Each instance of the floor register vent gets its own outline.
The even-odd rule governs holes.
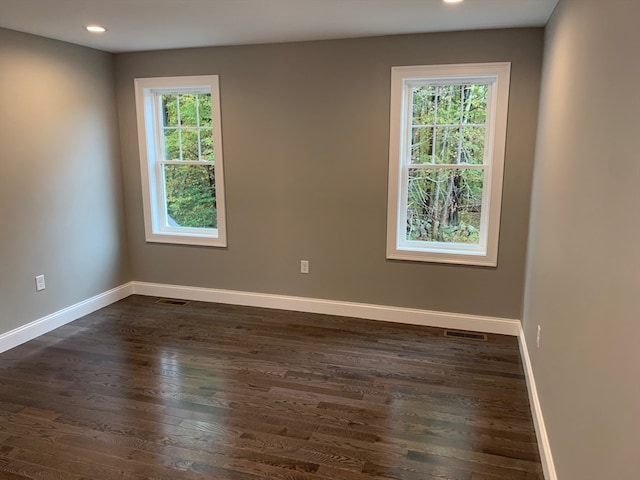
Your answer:
[[[179,306],[184,306],[189,304],[191,302],[184,300],[175,299],[163,298],[159,298],[155,303],[168,305]]]
[[[466,331],[448,330],[444,330],[444,336],[454,338],[476,340],[483,341],[487,341],[487,334],[483,333],[474,332]]]

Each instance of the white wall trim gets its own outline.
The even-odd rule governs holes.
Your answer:
[[[520,331],[520,320],[441,312],[370,304],[310,298],[206,288],[138,282],[133,281],[133,294],[174,298],[189,300],[249,306],[351,317],[417,325],[475,331],[516,336]]]
[[[539,400],[533,371],[528,351],[524,330],[521,327],[518,336],[520,346],[520,350],[523,362],[529,398],[539,449],[545,480],[557,480],[557,476],[555,468],[551,449]]]
[[[106,306],[125,298],[133,293],[133,287],[132,282],[125,284],[102,293],[53,313],[10,331],[0,335],[0,353],[4,352],[46,333]]]
[[[0,353],[15,347],[133,294],[177,298],[190,300],[239,305],[342,316],[435,327],[475,331],[516,336],[521,332],[520,320],[509,319],[415,309],[349,302],[269,294],[139,282],[133,281],[70,306],[0,335]]]

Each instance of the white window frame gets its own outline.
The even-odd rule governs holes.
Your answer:
[[[143,202],[145,229],[146,242],[227,247],[226,230],[224,182],[219,84],[219,75],[196,76],[138,78],[134,80]],[[160,95],[170,93],[211,93],[211,98],[214,152],[214,161],[217,228],[198,228],[170,226],[167,218],[162,165],[170,163],[183,164],[197,164],[201,162],[177,161],[166,161],[161,159],[162,145],[162,128],[160,120]]]
[[[387,259],[489,266],[497,265],[503,178],[510,78],[510,63],[496,63],[392,67],[391,79],[390,136],[387,238]],[[484,174],[479,244],[448,243],[406,240],[408,175],[411,158],[411,132],[412,104],[411,89],[413,85],[469,83],[488,83],[487,113],[485,145],[483,168]],[[429,164],[424,168],[432,168]]]

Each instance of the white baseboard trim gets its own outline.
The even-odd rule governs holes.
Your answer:
[[[516,336],[520,333],[520,320],[508,319],[395,307],[300,297],[184,286],[139,282],[133,281],[133,293],[142,295],[175,298],[189,300],[239,305],[342,316],[435,327],[475,331]]]
[[[0,353],[4,352],[46,333],[106,306],[127,297],[133,293],[133,287],[131,282],[112,289],[53,313],[10,331],[0,335]]]
[[[557,480],[557,476],[555,468],[551,449],[539,400],[533,371],[528,351],[524,330],[521,327],[518,336],[520,346],[520,350],[523,362],[529,398],[539,449],[545,480]]]
[[[482,332],[515,336],[519,335],[521,328],[519,320],[442,312],[387,306],[269,294],[139,282],[133,281],[75,304],[0,335],[0,353],[8,350],[133,294],[177,298],[191,300],[268,308],[351,317],[399,323]]]

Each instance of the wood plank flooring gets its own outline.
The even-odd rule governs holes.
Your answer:
[[[0,479],[179,480],[211,479],[348,480],[524,480],[543,479],[516,338],[490,335],[487,342],[446,338],[442,330],[338,317],[194,302],[184,306],[158,304],[153,297],[132,296],[21,346],[0,355]]]

